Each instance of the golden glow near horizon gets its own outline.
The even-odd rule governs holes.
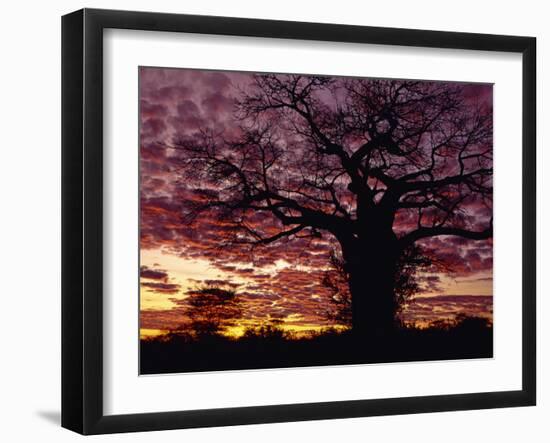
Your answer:
[[[295,337],[299,338],[310,333],[317,333],[327,328],[326,326],[314,325],[298,325],[286,324],[282,324],[277,327],[286,332],[291,332]],[[140,339],[151,338],[167,334],[170,330],[144,328],[140,328]],[[249,325],[246,324],[229,327],[224,335],[228,337],[235,338],[241,337],[244,333],[247,327],[253,325],[253,322]],[[347,328],[341,325],[335,325],[330,328],[339,331],[345,331]]]
[[[166,253],[159,249],[153,250],[141,250],[140,265],[155,269],[159,268],[167,272],[169,277],[169,283],[180,285],[180,289],[178,294],[167,294],[142,286],[140,290],[140,310],[146,310],[155,309],[157,310],[168,309],[178,306],[170,299],[179,298],[185,298],[181,295],[196,285],[192,280],[221,279],[229,279],[230,275],[212,267],[207,260],[190,260],[184,259],[175,255]]]
[[[252,280],[214,268],[207,260],[188,260],[165,252],[159,249],[141,251],[141,266],[146,266],[153,269],[161,269],[167,272],[169,277],[168,283],[181,285],[177,294],[167,294],[154,289],[140,286],[140,310],[169,310],[178,306],[172,300],[185,298],[185,292],[196,286],[196,281],[213,280],[223,280],[241,284],[251,283]],[[298,320],[301,314],[293,314],[281,319],[280,328],[286,331],[301,333],[320,330],[324,327],[316,324],[304,325],[293,325],[293,321]],[[256,327],[261,325],[256,322],[249,320],[243,320],[240,325],[229,327],[226,336],[238,337],[242,335],[247,327]],[[166,330],[147,328],[141,328],[140,334],[142,338],[160,335],[167,332]],[[290,265],[284,261],[280,259],[275,265],[261,271],[267,273],[274,272]]]
[[[185,298],[185,292],[194,287],[199,281],[210,280],[223,280],[241,284],[251,283],[251,279],[215,268],[206,260],[190,260],[166,252],[159,249],[141,251],[141,265],[153,269],[161,269],[167,272],[168,278],[167,283],[179,285],[178,293],[164,293],[149,287],[141,286],[140,293],[140,310],[145,311],[157,310],[166,311],[179,306],[171,300]],[[417,294],[416,297],[430,297],[442,295],[493,295],[493,287],[491,274],[479,273],[467,278],[454,278],[444,275],[440,276],[440,290]],[[279,327],[284,330],[298,335],[310,332],[317,332],[328,326],[324,325],[303,323],[301,314],[297,312],[280,319]],[[233,337],[239,337],[247,327],[257,327],[264,323],[262,320],[247,319],[228,329],[226,335]],[[139,331],[142,338],[155,336],[164,333],[168,330],[144,327]],[[260,269],[262,273],[272,274],[290,266],[287,262],[280,260],[273,267]],[[335,328],[345,328],[340,325],[335,325]],[[311,298],[319,298],[314,293]]]
[[[418,297],[426,297],[444,295],[493,295],[493,281],[491,273],[480,273],[467,278],[461,277],[456,278],[445,275],[440,275],[441,283],[440,282],[441,290],[435,291],[430,291],[423,293],[417,294]]]

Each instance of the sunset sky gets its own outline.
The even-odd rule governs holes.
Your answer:
[[[223,283],[234,289],[244,304],[243,318],[232,332],[238,335],[246,326],[255,326],[270,320],[282,321],[283,328],[295,331],[316,329],[333,324],[323,316],[330,295],[320,282],[329,264],[330,253],[337,245],[329,238],[287,238],[253,250],[218,247],[225,228],[223,223],[207,217],[199,218],[192,227],[182,221],[182,202],[198,198],[178,170],[178,163],[172,151],[165,147],[178,138],[188,136],[205,127],[230,134],[234,131],[234,97],[247,88],[252,74],[178,69],[140,68],[140,225],[140,282],[141,336],[176,327],[185,321],[185,292],[201,284],[215,285]],[[417,302],[404,311],[404,318],[411,321],[450,318],[459,312],[492,316],[492,240],[474,241],[462,238],[441,236],[425,240],[422,245],[445,263],[448,271],[420,275],[422,291],[416,296]],[[492,87],[488,85],[464,85],[466,93],[479,100],[492,102]],[[257,223],[270,223],[259,219]]]

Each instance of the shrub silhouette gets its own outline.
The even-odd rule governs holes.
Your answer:
[[[349,330],[340,331],[332,327],[299,335],[283,330],[280,325],[267,323],[256,328],[248,327],[240,338],[227,337],[218,333],[203,335],[185,332],[177,332],[141,341],[140,365],[142,374],[186,372],[241,369],[250,369],[392,362],[442,360],[476,358],[490,358],[493,354],[493,324],[485,318],[460,315],[455,319],[436,321],[425,328],[406,326],[381,339],[366,341]]]
[[[272,324],[269,323],[260,325],[259,327],[250,327],[246,329],[243,335],[239,340],[267,340],[276,341],[292,339],[292,334],[285,331],[279,326],[276,324]]]

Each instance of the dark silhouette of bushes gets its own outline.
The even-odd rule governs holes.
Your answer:
[[[240,338],[232,338],[219,334],[212,334],[198,338],[193,334],[175,331],[159,337],[143,339],[141,343],[140,365],[142,374],[270,368],[394,362],[489,358],[493,357],[493,330],[491,322],[484,318],[459,315],[456,319],[433,322],[428,328],[405,326],[381,339],[367,340],[362,336],[355,336],[352,330],[341,331],[332,328],[300,335],[283,330],[279,325],[266,324],[255,328],[248,328]]]
[[[240,340],[267,340],[271,341],[290,340],[294,338],[292,333],[288,332],[284,330],[279,326],[267,323],[255,328],[247,328],[244,333]]]

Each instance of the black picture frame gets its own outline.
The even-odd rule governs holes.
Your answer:
[[[535,148],[536,114],[536,38],[524,37],[401,29],[204,16],[85,9],[63,16],[62,21],[62,426],[83,434],[95,434],[309,420],[523,406],[535,405],[536,401],[536,168]],[[290,404],[106,416],[103,411],[103,301],[102,297],[103,241],[103,150],[102,146],[103,130],[103,30],[107,28],[323,41],[361,43],[431,48],[447,48],[518,53],[522,55],[523,82],[522,157],[523,228],[522,285],[522,389],[514,391],[492,392],[298,404]]]

